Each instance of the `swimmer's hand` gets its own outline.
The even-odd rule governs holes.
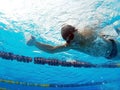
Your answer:
[[[26,44],[29,46],[34,46],[36,41],[35,37],[31,36],[30,36],[27,41]]]

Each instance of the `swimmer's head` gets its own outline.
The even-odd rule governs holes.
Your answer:
[[[70,25],[64,25],[61,29],[61,34],[64,40],[66,40],[67,44],[68,42],[69,44],[72,39],[73,41],[74,35],[73,33],[78,30],[74,28],[76,27],[74,27]]]

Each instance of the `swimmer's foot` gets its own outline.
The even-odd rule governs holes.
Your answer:
[[[32,46],[35,45],[36,40],[35,37],[31,36],[30,36],[27,41],[26,43],[28,46]]]

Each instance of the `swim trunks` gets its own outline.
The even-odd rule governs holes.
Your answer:
[[[117,57],[118,49],[117,51],[117,46],[116,42],[112,39],[108,39],[111,41],[112,45],[112,49],[110,54],[108,54],[110,55],[105,58],[110,59],[111,59],[115,57],[116,55]]]

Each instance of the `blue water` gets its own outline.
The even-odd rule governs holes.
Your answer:
[[[56,58],[60,60],[76,60],[88,62],[95,64],[107,63],[112,62],[120,62],[120,61],[113,61],[100,57],[98,58],[87,55],[86,54],[71,50],[70,51],[54,54],[50,54],[40,50],[34,47],[30,47],[26,45],[25,36],[26,38],[29,33],[36,37],[37,40],[44,43],[54,45],[58,45],[65,43],[60,34],[60,29],[63,24],[66,23],[76,26],[77,28],[82,27],[86,25],[91,25],[100,21],[99,25],[103,28],[96,31],[98,32],[103,31],[108,34],[116,37],[116,33],[114,31],[114,27],[120,26],[120,1],[118,0],[62,0],[10,0],[12,1],[6,0],[0,0],[0,51],[11,52],[15,54],[28,56],[33,57],[41,56],[47,58]],[[22,82],[27,82],[45,84],[82,84],[90,82],[103,82],[101,85],[85,86],[70,88],[44,88],[32,86],[27,86],[4,83],[0,82],[0,88],[6,88],[10,90],[41,90],[45,89],[50,90],[56,90],[61,89],[65,90],[68,89],[73,90],[71,89],[80,90],[119,90],[120,88],[120,68],[83,68],[63,67],[59,66],[59,67],[54,66],[42,65],[36,65],[32,62],[33,63],[26,63],[14,61],[10,61],[6,60],[0,58],[0,79],[10,80]],[[106,84],[105,85],[104,81],[114,81]]]

